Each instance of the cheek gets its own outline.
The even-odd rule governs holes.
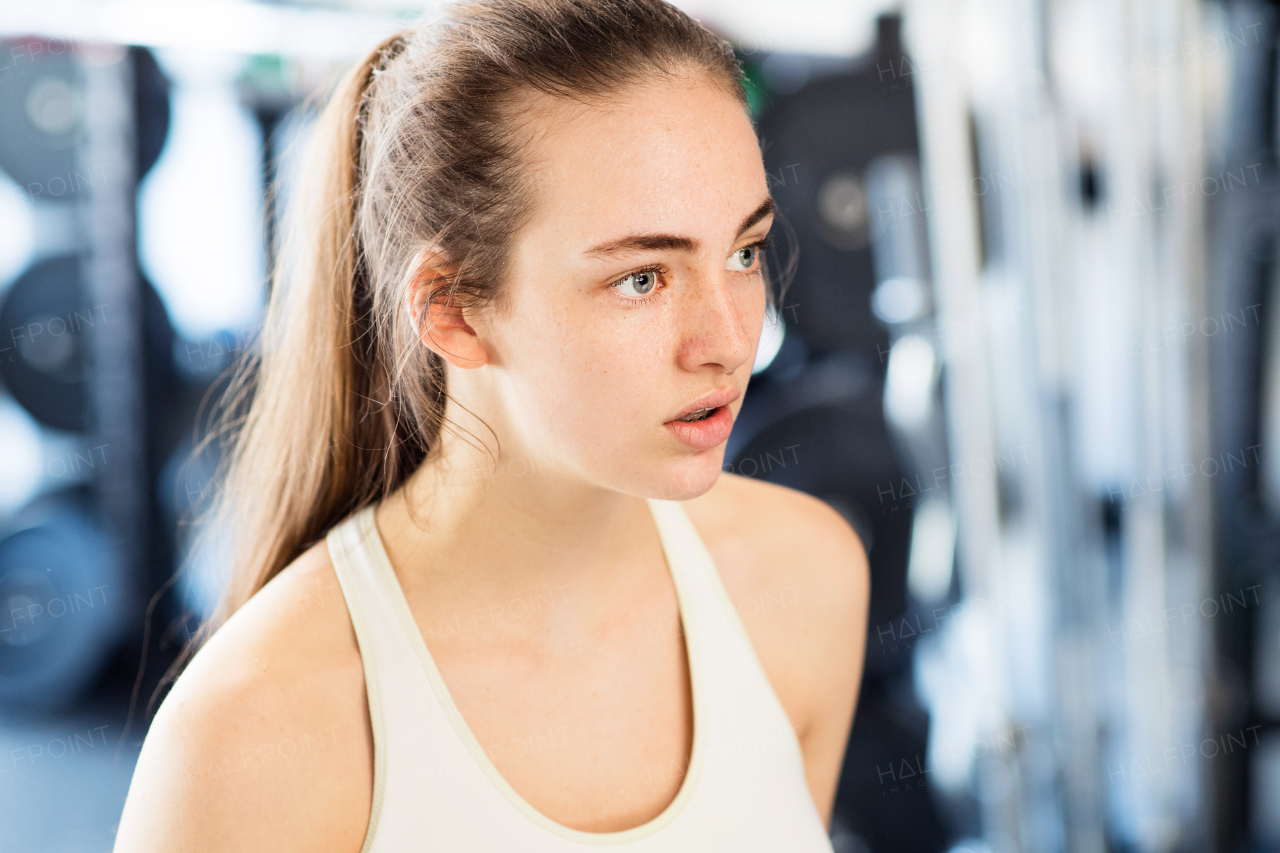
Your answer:
[[[559,316],[546,325],[536,337],[527,337],[521,349],[519,374],[534,380],[523,387],[535,397],[525,402],[548,430],[588,444],[659,426],[665,411],[673,405],[669,389],[664,393],[664,377],[669,376],[669,332],[660,313],[640,309],[612,316],[591,315],[579,317]]]

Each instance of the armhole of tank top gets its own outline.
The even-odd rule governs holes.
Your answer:
[[[386,746],[385,721],[382,704],[381,686],[371,632],[355,580],[350,571],[343,542],[336,529],[326,537],[330,556],[347,604],[362,659],[374,746],[374,781],[369,825],[359,853],[368,853],[372,848],[381,815],[386,775]],[[361,547],[367,547],[364,530],[358,514],[346,521],[360,538]]]
[[[735,626],[733,629],[744,644],[754,664],[775,702],[778,710],[786,721],[794,739],[797,751],[802,757],[803,749],[797,729],[792,725],[775,687],[769,677],[754,643],[736,606],[733,602],[722,580],[718,567],[688,514],[681,505],[680,510],[688,529],[690,547],[696,549],[700,556],[700,560],[709,576],[707,583],[715,590],[714,595],[718,600],[718,608],[729,613],[728,620]]]

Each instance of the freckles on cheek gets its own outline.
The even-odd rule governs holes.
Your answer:
[[[573,362],[572,373],[576,378],[574,392],[580,405],[589,402],[597,424],[622,432],[650,422],[671,405],[661,386],[666,369],[663,345],[655,323],[630,319],[606,324],[579,338],[568,349]]]
[[[642,370],[646,360],[635,351],[635,341],[610,329],[596,331],[582,339],[578,346],[572,347],[577,359],[580,374],[596,387],[601,395],[606,396],[619,387],[625,387],[633,383],[638,372]]]
[[[610,332],[600,355],[633,375],[658,374],[665,370],[668,363],[673,361],[673,337],[666,313],[636,311],[635,316],[616,323]]]
[[[618,344],[600,330],[579,325],[566,324],[560,327],[551,329],[551,334],[531,356],[532,373],[538,377],[537,385],[551,394],[551,402],[558,407],[576,407],[590,402],[611,384],[622,380],[614,351]]]

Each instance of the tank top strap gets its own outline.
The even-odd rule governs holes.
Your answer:
[[[721,579],[713,558],[681,502],[668,500],[648,499],[674,574],[689,590],[691,603],[695,612],[689,615],[704,629],[731,635],[734,641],[744,641],[750,646],[749,637]]]
[[[395,652],[398,626],[394,619],[387,619],[393,612],[371,542],[371,527],[374,523],[375,506],[371,505],[358,511],[330,530],[326,537],[330,557],[349,609],[362,656],[366,662],[366,669],[376,670],[378,661]]]
[[[372,691],[382,696],[382,688],[402,684],[407,677],[420,675],[422,663],[414,641],[422,643],[376,527],[375,516],[376,505],[368,505],[331,530],[327,537],[331,558],[348,604]],[[403,727],[422,725],[421,712],[444,715],[444,707],[429,690],[414,698],[423,700],[412,709],[413,716],[397,713],[398,707],[389,706],[382,708],[389,736],[393,741]]]
[[[374,743],[374,786],[369,826],[360,853],[372,851],[375,833],[383,807],[387,776],[387,712],[380,661],[386,657],[397,641],[385,628],[395,624],[386,618],[389,604],[380,600],[375,568],[371,559],[366,525],[372,524],[375,506],[371,505],[360,510],[332,528],[326,535],[326,545],[351,618],[362,660]]]
[[[649,499],[677,581],[687,589],[689,599],[687,632],[699,634],[695,645],[708,660],[704,688],[707,702],[706,721],[717,730],[712,739],[733,730],[738,748],[745,744],[766,743],[782,751],[778,760],[793,767],[803,765],[797,733],[771,683],[740,612],[725,587],[714,559],[681,502]]]

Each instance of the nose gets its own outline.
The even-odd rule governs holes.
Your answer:
[[[682,369],[695,372],[711,366],[730,376],[753,357],[762,326],[765,302],[763,284],[757,277],[747,280],[726,270],[719,273],[705,273],[691,280],[680,309],[680,316],[684,318],[679,360]]]

